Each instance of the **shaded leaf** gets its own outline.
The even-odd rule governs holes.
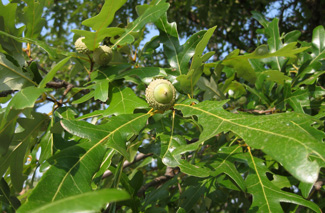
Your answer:
[[[0,30],[5,32],[11,35],[20,37],[25,29],[25,25],[17,29],[16,26],[16,14],[17,4],[10,3],[6,5],[4,5],[1,0],[0,5],[0,17],[2,17],[0,20]],[[22,45],[14,39],[9,37],[7,37],[0,35],[0,43],[2,47],[4,50],[15,58],[20,66],[22,66],[23,65],[25,61],[23,55],[22,49]]]
[[[15,210],[20,206],[20,202],[17,197],[16,197],[12,195],[11,196],[10,189],[7,183],[4,179],[5,178],[1,178],[0,183],[0,199],[1,203],[5,203],[9,205]]]
[[[19,42],[26,42],[37,45],[38,46],[45,50],[49,55],[50,57],[50,59],[54,59],[58,57],[57,51],[52,47],[51,47],[44,42],[36,39],[26,38],[14,36],[9,34],[5,32],[0,30],[0,35],[5,35],[3,36],[9,37]]]
[[[8,60],[4,54],[0,53],[0,70],[1,74],[0,81],[0,91],[7,90],[19,90],[27,86],[36,85],[37,85],[32,79],[32,74],[27,72],[23,72],[22,68],[15,65],[10,61]]]
[[[30,108],[34,106],[35,102],[40,95],[44,92],[48,90],[44,89],[41,89],[33,87],[28,87],[15,94],[15,95],[11,100],[7,107],[5,112],[0,122],[0,154],[4,154],[6,153],[14,135],[14,133],[18,116],[25,108]],[[3,174],[2,168],[3,169],[7,168],[1,166],[0,169],[0,174]]]

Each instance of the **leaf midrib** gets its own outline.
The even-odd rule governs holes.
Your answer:
[[[314,153],[320,157],[323,161],[325,161],[324,157],[319,153],[314,150],[310,150],[309,147],[300,141],[296,139],[286,135],[282,135],[277,133],[272,132],[261,129],[256,128],[248,126],[247,126],[233,122],[229,119],[226,119],[214,114],[209,112],[193,106],[189,106],[184,104],[175,104],[175,106],[181,106],[195,109],[202,112],[217,118],[221,120],[232,124],[235,125],[249,129],[266,133],[272,135],[278,136],[284,138],[294,141],[305,147],[305,149],[310,151]]]
[[[111,132],[106,136],[98,142],[88,150],[85,152],[69,170],[63,178],[57,189],[57,190],[54,195],[52,199],[52,203],[54,201],[60,191],[61,187],[62,189],[63,184],[67,178],[70,173],[71,175],[71,171],[88,155],[89,151],[90,152],[102,143],[112,135],[119,130],[125,126],[143,117],[148,115],[149,114],[144,114],[140,116],[125,123],[117,128]],[[73,180],[73,175],[72,178]]]

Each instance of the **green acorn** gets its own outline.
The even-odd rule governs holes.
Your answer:
[[[255,51],[255,54],[260,56],[265,55],[269,53],[269,50],[267,45],[262,45],[258,47],[257,47]]]
[[[94,62],[101,66],[105,66],[110,62],[112,58],[112,53],[113,55],[111,48],[107,46],[100,46],[94,50],[93,56]]]
[[[86,37],[82,37],[78,38],[75,42],[75,47],[77,51],[77,52],[85,54],[90,53],[90,52],[85,43],[82,40]]]
[[[176,91],[173,85],[168,80],[160,79],[156,79],[149,84],[146,90],[146,99],[150,107],[154,108],[155,110],[164,111],[169,109],[174,105],[176,96]]]

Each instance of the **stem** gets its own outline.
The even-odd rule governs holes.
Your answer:
[[[118,184],[119,184],[123,169],[123,166],[125,159],[122,155],[120,158],[120,161],[116,170],[115,176],[113,184],[113,187],[111,188],[116,188],[116,189],[118,188]],[[115,213],[116,211],[116,202],[112,203],[111,204],[109,207],[109,213]]]

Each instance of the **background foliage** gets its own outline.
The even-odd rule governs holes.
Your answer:
[[[92,211],[115,212],[247,212],[320,212],[325,209],[324,186],[325,147],[324,142],[325,93],[324,84],[325,33],[322,1],[262,1],[187,1],[165,0],[143,1],[110,0],[100,1],[12,0],[7,5],[0,1],[0,172],[0,203],[2,212],[57,212]],[[177,88],[177,101],[173,108],[165,112],[152,111],[144,99],[145,88],[154,78],[166,78]],[[100,67],[92,60],[92,54],[78,54],[72,45],[79,36],[85,36],[84,41],[90,50],[95,50],[101,43],[113,48],[113,58],[108,66]],[[272,19],[264,17],[274,13],[279,17]],[[151,30],[159,31],[158,35],[152,35]]]

